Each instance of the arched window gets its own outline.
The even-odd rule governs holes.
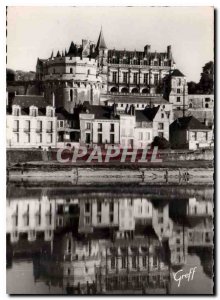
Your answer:
[[[121,89],[121,93],[128,93],[128,91],[129,93],[128,88],[124,87]]]
[[[118,92],[118,89],[116,87],[112,87],[110,91],[111,92]]]
[[[207,102],[205,105],[205,108],[209,108],[209,104]]]
[[[143,95],[145,93],[149,93],[149,90],[145,88],[142,90]]]
[[[134,93],[138,93],[139,92],[137,88],[133,88],[131,92]]]

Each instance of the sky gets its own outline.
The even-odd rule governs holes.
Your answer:
[[[214,59],[214,30],[213,7],[93,7],[61,7],[57,6],[47,7],[32,7],[12,6],[8,8],[7,19],[7,67],[16,70],[35,71],[37,58],[49,58],[53,49],[55,54],[59,49],[61,51],[69,48],[71,41],[80,44],[82,39],[87,38],[95,42],[97,41],[101,26],[102,26],[106,44],[109,49],[121,49],[143,51],[145,44],[151,44],[151,51],[166,51],[168,45],[172,45],[173,56],[176,63],[177,68],[187,76],[188,81],[192,80],[198,82],[200,78],[200,74],[205,63]]]

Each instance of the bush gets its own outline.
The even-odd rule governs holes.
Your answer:
[[[156,136],[153,141],[151,145],[152,145],[152,147],[158,146],[158,149],[169,149],[170,147],[170,145],[169,140],[168,142],[165,138],[157,136]]]

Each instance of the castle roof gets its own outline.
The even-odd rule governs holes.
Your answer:
[[[185,77],[185,75],[177,69],[175,69],[171,74],[171,76],[181,77]]]
[[[96,48],[97,50],[102,49],[107,49],[106,42],[105,44],[104,36],[102,31],[102,27],[101,29],[97,43]]]

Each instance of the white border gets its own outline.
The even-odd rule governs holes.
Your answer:
[[[162,0],[149,0],[145,1],[141,0],[118,0],[93,1],[83,0],[79,1],[73,0],[40,0],[36,1],[26,0],[6,0],[0,2],[0,43],[1,47],[0,56],[0,62],[1,78],[0,82],[1,102],[2,103],[0,111],[1,128],[0,133],[0,151],[1,163],[0,184],[1,188],[0,193],[0,201],[1,223],[0,232],[1,234],[0,253],[1,279],[0,292],[1,299],[9,298],[6,294],[6,270],[5,247],[6,215],[5,211],[6,207],[6,181],[5,177],[6,158],[5,143],[6,139],[5,130],[5,115],[6,83],[5,77],[6,67],[5,51],[6,39],[5,35],[6,19],[5,13],[6,11],[5,7],[8,6],[83,6],[214,6],[218,11],[217,13],[219,16],[220,0],[184,0],[180,1],[168,0],[160,1]],[[220,215],[220,208],[217,190],[216,191],[216,207],[217,205],[216,219],[218,219]],[[217,149],[218,141],[220,138],[218,117],[217,118],[216,127],[217,132],[215,144]],[[216,225],[215,231],[217,238],[217,250],[219,246],[220,232]],[[217,108],[216,116],[220,115],[220,102]],[[216,87],[220,86],[220,80],[217,75]],[[219,33],[219,23],[217,20],[215,29]],[[216,270],[218,276],[219,259],[216,258],[217,265]],[[216,167],[216,171],[219,170],[220,163],[218,159]],[[216,290],[218,294],[219,278],[217,278]],[[219,49],[219,41],[216,39],[216,49]],[[220,183],[219,177],[216,183],[216,188]],[[219,102],[219,99],[215,99],[215,103]],[[147,297],[155,299],[160,297]],[[166,296],[166,298],[171,298],[170,296]],[[95,298],[100,299],[100,297],[92,297]],[[217,51],[216,54],[215,52],[217,62]],[[24,297],[28,299],[32,297]],[[40,297],[44,299],[48,297]],[[203,297],[203,299],[208,298],[209,297]],[[218,67],[219,63],[215,66]]]

